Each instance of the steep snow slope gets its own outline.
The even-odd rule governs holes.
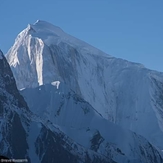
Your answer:
[[[149,153],[143,154],[143,150],[153,148],[143,137],[136,135],[136,134],[115,125],[106,120],[98,113],[94,110],[90,104],[82,99],[71,90],[63,83],[60,83],[59,87],[53,83],[34,88],[25,89],[21,92],[28,104],[31,110],[37,114],[44,119],[58,126],[64,133],[87,149],[91,149],[107,157],[110,156],[114,161],[119,162],[129,162],[127,161],[136,162],[155,162],[153,156],[150,156],[152,158],[149,160],[149,155],[151,155],[151,149]]]
[[[110,123],[105,120],[99,123],[95,120],[92,120],[92,123],[96,123],[101,126],[102,122],[110,131],[109,136],[104,128],[100,131],[94,130],[89,130],[86,138],[86,142],[90,140],[91,144],[89,148],[86,148],[77,143],[66,135],[58,127],[45,119],[43,119],[38,116],[30,111],[29,110],[24,100],[17,90],[14,78],[7,62],[3,55],[0,53],[1,58],[0,61],[0,104],[0,154],[15,159],[28,159],[29,163],[37,162],[38,163],[53,163],[57,162],[62,163],[109,163],[116,163],[113,159],[118,161],[120,163],[126,163],[130,161],[132,163],[138,162],[143,163],[160,163],[163,161],[162,157],[156,149],[148,142],[144,138],[140,137],[133,133],[126,130],[126,131],[117,126]],[[75,102],[79,103],[81,106],[75,109],[82,108],[85,104],[90,109],[93,114],[91,106],[87,103],[82,100],[72,96],[70,98],[75,98]],[[130,144],[125,147],[122,140],[126,140]],[[59,89],[57,83],[51,83],[57,90]],[[68,101],[67,99],[67,103],[71,102],[72,100]],[[44,86],[47,90],[48,86]],[[122,148],[125,153],[120,149]],[[44,88],[43,86],[39,88]],[[42,91],[38,89],[37,91]],[[104,138],[107,137],[107,140]],[[112,138],[115,137],[116,139]]]
[[[152,71],[145,68],[140,64],[133,63],[112,57],[73,37],[65,33],[59,28],[43,21],[37,21],[34,25],[30,25],[23,31],[19,34],[13,46],[9,51],[6,57],[10,65],[15,77],[17,85],[19,89],[28,88],[34,88],[40,85],[48,84],[54,81],[58,81],[63,82],[70,87],[73,91],[91,104],[95,110],[96,110],[105,118],[125,128],[127,128],[147,138],[151,142],[163,150],[163,131],[162,126],[163,122],[162,111],[163,107],[162,102],[162,89],[163,77],[162,73]]]
[[[0,150],[0,154],[12,159],[27,159],[29,163],[37,162],[38,163],[51,163],[56,162],[63,163],[67,162],[70,163],[93,162],[106,163],[108,162],[115,163],[110,157],[106,157],[97,152],[90,149],[86,149],[71,139],[67,136],[55,126],[49,122],[42,119],[30,111],[29,110],[22,96],[20,95],[18,89],[17,91],[15,80],[8,64],[6,60],[1,51],[0,52]],[[159,153],[156,151],[153,153],[149,151],[151,156],[157,155]]]

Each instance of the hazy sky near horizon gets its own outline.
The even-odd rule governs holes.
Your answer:
[[[5,54],[11,46],[12,46],[17,35],[19,33],[30,23],[31,24],[39,19],[47,21],[62,28],[65,32],[74,36],[92,45],[113,56],[125,59],[134,62],[142,63],[144,65],[149,68],[163,72],[163,0],[153,1],[155,0],[45,0],[17,0],[13,1],[7,0],[0,0],[0,47]]]

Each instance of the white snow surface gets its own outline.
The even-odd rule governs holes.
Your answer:
[[[125,128],[129,129],[143,136],[155,145],[161,149],[163,149],[163,104],[162,91],[163,93],[163,73],[158,72],[146,69],[143,65],[112,57],[89,45],[67,34],[58,27],[44,21],[38,21],[34,24],[30,25],[18,35],[14,44],[8,52],[6,56],[16,79],[17,86],[19,89],[30,88],[35,88],[42,85],[49,84],[55,81],[63,82],[77,94],[90,103],[97,112],[98,112],[106,119]]]
[[[151,154],[148,150],[148,143],[143,137],[139,136],[132,132],[128,130],[114,124],[110,122],[105,119],[88,103],[82,99],[69,89],[64,83],[60,83],[60,87],[58,89],[56,85],[51,84],[47,84],[36,88],[28,88],[21,91],[21,93],[24,97],[28,104],[31,110],[40,117],[46,121],[50,122],[56,126],[59,126],[59,129],[73,140],[87,149],[91,149],[92,147],[91,140],[96,133],[99,132],[102,138],[97,143],[97,147],[99,142],[99,147],[97,148],[97,152],[105,156],[112,155],[112,159],[119,163],[123,162],[124,163],[129,161],[127,160],[141,162],[145,163],[149,161],[144,156],[140,154],[141,152],[141,148],[145,150]],[[118,148],[121,152],[121,153],[117,151]]]
[[[60,83],[60,81],[55,81],[51,83],[52,85],[57,87],[58,90]]]

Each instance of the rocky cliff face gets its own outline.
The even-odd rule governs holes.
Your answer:
[[[21,158],[21,156],[25,156],[27,154],[28,146],[26,139],[26,134],[27,134],[24,128],[23,129],[23,125],[26,125],[28,128],[29,122],[26,118],[22,123],[21,119],[23,116],[21,117],[18,112],[18,108],[20,111],[24,110],[28,110],[27,105],[22,96],[20,95],[18,89],[17,91],[15,80],[8,64],[5,57],[3,55],[1,51],[0,66],[0,129],[0,139],[1,155],[3,154],[9,157],[10,159],[13,155],[16,158]]]

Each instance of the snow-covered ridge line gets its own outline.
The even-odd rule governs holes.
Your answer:
[[[27,28],[22,31],[18,36],[16,39],[16,41],[18,41],[20,37],[21,38],[27,35],[28,34],[34,36],[32,37],[37,37],[42,39],[47,45],[51,45],[52,42],[57,42],[57,44],[60,42],[64,42],[68,43],[72,46],[79,49],[79,50],[88,52],[92,54],[108,56],[109,58],[109,55],[96,48],[91,45],[72,36],[66,33],[59,27],[51,24],[45,21],[39,20],[38,20],[33,24],[28,24]]]
[[[118,59],[101,52],[95,48],[91,49],[89,45],[79,40],[75,39],[64,32],[61,29],[43,21],[39,21],[33,25],[28,26],[26,30],[26,34],[18,37],[18,39],[10,50],[7,55],[7,59],[15,76],[18,88],[35,88],[41,85],[50,84],[55,81],[64,82],[72,90],[86,101],[92,105],[94,109],[106,119],[123,127],[131,130],[144,137],[156,146],[163,150],[163,132],[159,124],[163,124],[162,109],[163,108],[161,96],[162,92],[163,74],[145,68],[140,64],[133,63],[122,59]],[[156,80],[150,78],[151,74]]]

